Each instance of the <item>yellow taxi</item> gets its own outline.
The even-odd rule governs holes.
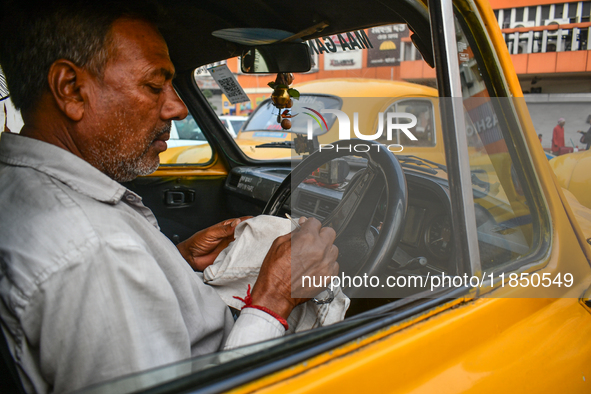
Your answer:
[[[210,2],[154,0],[167,13],[161,29],[176,68],[175,87],[208,144],[172,148],[161,155],[161,166],[154,174],[126,183],[157,216],[161,231],[176,243],[198,230],[231,217],[264,214],[316,217],[336,229],[342,275],[353,278],[342,288],[352,301],[343,321],[236,349],[212,353],[89,387],[82,392],[233,393],[444,393],[551,392],[585,393],[591,391],[591,216],[587,208],[568,204],[570,196],[555,177],[538,141],[508,50],[491,7],[486,0],[376,0],[331,2],[315,0],[242,2],[219,0]],[[274,127],[254,127],[255,113],[235,140],[220,122],[194,78],[199,67],[244,59],[257,48],[268,55],[266,67],[276,63],[278,72],[302,71],[294,77],[304,81],[323,75],[331,80],[299,83],[302,105],[326,116],[324,127],[300,110],[290,133],[306,146],[278,147],[274,143],[293,142],[277,128],[277,110],[260,105],[261,124]],[[361,70],[373,61],[382,68],[382,78],[390,77],[390,65],[436,71],[436,89],[409,83],[362,79]],[[297,56],[285,51],[286,44],[305,44],[314,57],[314,69],[294,70]],[[366,139],[357,137],[354,118],[350,117],[351,138],[342,138],[328,122],[345,124],[336,111],[358,113],[358,125]],[[249,77],[250,89],[262,91],[275,73],[254,74],[248,65],[241,68],[240,81]],[[406,123],[395,120],[411,114],[417,118],[416,146],[395,133]],[[381,117],[386,132],[372,139],[380,114],[399,114]],[[229,92],[240,93],[237,82],[222,82]],[[392,155],[389,145],[403,145],[403,152]],[[399,47],[409,48],[414,57],[407,59]],[[355,109],[346,110],[347,98],[354,99]]]
[[[591,151],[588,150],[559,156],[549,161],[550,165],[554,171],[560,185],[572,193],[578,200],[582,204],[588,208],[591,208],[591,173],[589,169],[591,165]]]
[[[341,102],[335,106],[352,117],[355,112],[361,114],[357,126],[362,134],[372,134],[378,129],[379,113],[386,115],[390,112],[411,112],[417,117],[418,123],[409,130],[419,139],[415,141],[411,140],[398,130],[393,142],[401,144],[404,148],[402,154],[421,154],[424,158],[441,163],[445,162],[442,144],[436,145],[441,138],[436,120],[438,119],[437,90],[423,85],[399,81],[392,81],[363,78],[329,78],[293,84],[300,93],[300,98],[294,102],[292,113],[298,115],[292,119],[292,129],[305,128],[306,123],[310,118],[306,116],[309,112],[305,108],[323,97],[334,96]],[[277,129],[277,122],[267,122],[274,108],[269,100],[261,103],[241,132],[238,137],[239,144],[250,157],[257,159],[267,159],[290,158],[291,152],[269,146],[265,147],[265,143],[290,141],[294,136],[287,130]],[[326,116],[328,130],[319,130],[318,141],[322,144],[328,144],[339,139],[339,125],[333,116]]]
[[[272,112],[277,111],[270,99],[271,89],[267,100],[262,101],[240,130],[235,141],[242,151],[252,159],[260,160],[289,159],[294,153],[290,149],[294,136],[292,129],[306,129],[307,114],[306,107],[320,100],[331,100],[330,96],[334,97],[333,106],[352,116],[355,111],[364,115],[357,125],[363,134],[373,132],[378,128],[378,113],[384,113],[400,111],[409,112],[416,115],[419,123],[411,129],[418,140],[412,141],[398,131],[395,143],[401,142],[404,154],[418,154],[427,159],[444,164],[445,160],[442,143],[437,144],[442,138],[438,123],[437,90],[428,86],[405,82],[363,78],[331,78],[297,83],[297,77],[294,86],[301,94],[300,98],[294,101],[291,130],[283,130],[279,123],[272,121]],[[179,146],[170,148],[160,156],[162,164],[205,163],[211,158],[211,151],[208,146],[189,146],[184,148]],[[334,117],[327,116],[327,126],[318,137],[319,143],[327,144],[339,139],[339,126]]]

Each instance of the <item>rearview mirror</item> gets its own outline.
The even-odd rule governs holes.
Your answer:
[[[273,44],[258,46],[251,49],[242,55],[241,68],[243,73],[271,73],[306,72],[311,69],[311,63],[309,50],[307,45],[302,43],[282,43],[278,44]]]

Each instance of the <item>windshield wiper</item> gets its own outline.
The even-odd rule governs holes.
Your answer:
[[[282,148],[293,149],[294,145],[292,141],[285,141],[281,142],[274,142],[266,143],[254,146],[257,148]]]
[[[312,140],[308,140],[305,135],[297,134],[293,140],[294,141],[271,142],[258,145],[254,146],[257,148],[283,148],[294,149],[298,155],[307,153],[311,153],[317,150],[319,146],[317,136],[314,136]]]
[[[403,167],[417,170],[429,173],[434,175],[437,174],[437,170],[442,170],[447,173],[447,166],[416,156],[412,155],[396,155],[396,157]]]

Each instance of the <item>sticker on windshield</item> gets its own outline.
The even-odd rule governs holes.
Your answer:
[[[227,96],[228,100],[231,104],[237,104],[243,102],[249,102],[250,100],[238,82],[235,76],[229,69],[227,65],[223,64],[209,69],[208,70],[224,94]]]
[[[283,139],[287,137],[287,133],[267,132],[254,132],[253,137],[273,138],[283,138]]]
[[[312,95],[301,95],[299,100],[296,104],[295,102],[296,106],[298,104],[314,105],[319,100],[318,96]]]

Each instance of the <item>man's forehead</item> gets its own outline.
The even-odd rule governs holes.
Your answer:
[[[174,67],[170,60],[167,45],[155,26],[149,22],[139,19],[126,18],[121,18],[114,22],[111,30],[114,45],[116,50],[116,57],[128,58],[130,60],[145,61],[155,66],[144,72],[151,74],[162,75],[168,78],[172,78],[174,74]]]

